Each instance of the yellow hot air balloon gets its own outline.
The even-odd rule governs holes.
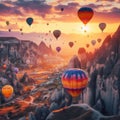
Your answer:
[[[7,98],[11,97],[11,96],[13,93],[13,87],[10,85],[4,85],[2,88],[2,94],[3,94],[5,98]]]

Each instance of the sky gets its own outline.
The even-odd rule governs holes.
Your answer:
[[[92,51],[97,48],[100,47],[105,37],[110,34],[111,35],[116,31],[120,23],[120,0],[0,0],[0,36],[14,36],[20,39],[25,40],[31,40],[37,43],[38,44],[42,41],[44,41],[48,46],[51,45],[54,50],[55,50],[58,45],[62,48],[61,53],[65,53],[67,54],[72,53],[72,54],[76,53],[79,47],[86,47],[86,43],[90,45],[90,47],[85,49],[87,49],[87,51]],[[88,22],[86,26],[84,26],[83,22],[78,18],[77,11],[82,7],[89,7],[93,9],[94,13],[92,19]],[[53,31],[57,29],[61,31],[61,36],[56,40],[53,34]],[[106,29],[105,27],[103,34],[101,31],[99,27],[99,23],[104,23],[102,22],[106,23]],[[33,22],[31,26],[30,26],[26,23],[26,19],[29,17],[33,17]],[[101,43],[97,43],[97,41],[95,46],[92,46],[91,41],[92,40],[97,40],[99,38],[103,39]],[[68,44],[70,41],[74,42],[74,45],[71,49]],[[6,24],[6,21],[9,21],[9,25]],[[11,32],[8,32],[9,29],[11,29]],[[62,8],[65,10],[61,11],[61,9]],[[22,29],[22,31],[19,30]],[[20,33],[22,32],[23,34]]]

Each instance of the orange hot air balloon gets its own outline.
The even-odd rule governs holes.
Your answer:
[[[80,95],[81,93],[86,87],[88,83],[88,78],[85,72],[81,69],[73,68],[74,69],[69,69],[65,71],[62,75],[62,82],[63,86],[68,92],[72,97],[76,97]]]
[[[91,8],[87,7],[83,7],[79,9],[77,14],[78,14],[79,19],[86,25],[92,18],[94,14],[93,10]]]
[[[5,98],[7,98],[11,97],[11,96],[13,93],[13,87],[10,85],[6,85],[2,87],[2,94],[3,94]]]
[[[7,66],[5,63],[2,67],[3,67],[4,70],[5,68],[6,70]]]
[[[99,43],[100,43],[102,39],[98,38],[97,41]]]
[[[89,46],[89,44],[86,44],[87,49]]]

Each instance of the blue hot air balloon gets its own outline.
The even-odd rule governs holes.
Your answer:
[[[30,17],[26,19],[27,24],[30,26],[31,26],[33,22],[33,18]]]

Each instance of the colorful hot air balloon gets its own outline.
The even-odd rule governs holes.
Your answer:
[[[55,30],[54,29],[53,34],[57,40],[60,36],[61,34],[61,31],[59,30]]]
[[[96,40],[92,40],[91,42],[93,46],[96,44]]]
[[[69,46],[72,47],[73,47],[74,43],[73,42],[69,42]]]
[[[80,94],[86,87],[88,83],[88,78],[85,72],[81,69],[73,68],[74,69],[69,69],[65,71],[62,75],[62,82],[63,86],[68,92],[72,97],[76,97],[80,95]]]
[[[59,52],[61,51],[61,47],[56,47],[56,51]]]
[[[3,94],[5,98],[7,98],[11,97],[11,96],[13,93],[13,87],[10,85],[6,85],[2,87],[2,94]]]
[[[31,26],[33,22],[33,18],[30,17],[26,19],[27,24],[30,26]]]
[[[97,40],[99,44],[101,41],[101,39],[99,38]]]
[[[100,30],[103,32],[106,27],[106,23],[100,23],[99,26]]]
[[[87,7],[83,7],[79,9],[77,13],[79,18],[85,25],[90,21],[94,14],[93,10],[91,8]]]

